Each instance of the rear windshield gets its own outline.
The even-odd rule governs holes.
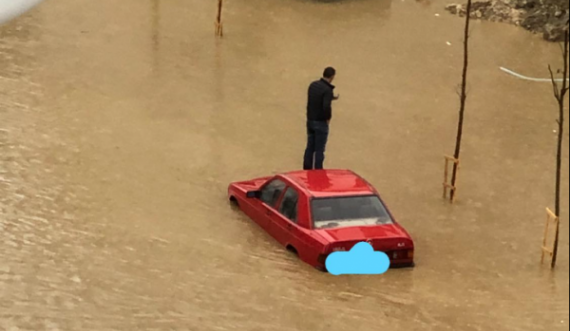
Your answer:
[[[378,196],[371,196],[340,197],[330,198],[314,199],[311,203],[314,228],[320,229],[359,226],[392,224],[394,223],[386,208],[382,203]]]

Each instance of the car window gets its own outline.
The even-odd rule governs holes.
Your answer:
[[[272,207],[275,207],[277,201],[286,187],[285,183],[279,180],[273,180],[261,190],[261,200],[268,205]]]
[[[280,213],[287,218],[293,222],[297,224],[297,212],[298,198],[298,194],[295,189],[290,187],[286,192],[283,199],[280,209]]]
[[[377,196],[359,196],[355,197],[343,197],[314,199],[311,203],[313,221],[315,228],[338,228],[356,226],[379,225],[393,224],[394,222],[391,218],[386,208]]]

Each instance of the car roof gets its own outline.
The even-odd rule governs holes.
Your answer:
[[[352,171],[348,170],[328,170],[314,170],[289,172],[282,175],[297,184],[311,195],[318,198],[375,194],[374,188],[361,177]]]

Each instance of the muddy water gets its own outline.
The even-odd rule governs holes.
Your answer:
[[[556,110],[549,85],[518,80],[497,70],[501,65],[530,76],[545,77],[545,64],[559,62],[558,48],[513,27],[476,21],[473,33],[473,60],[460,196],[456,207],[441,201],[442,155],[452,152],[458,101],[455,92],[461,60],[461,19],[444,14],[442,1],[425,2],[360,0],[319,3],[297,0],[229,0],[225,13],[226,39],[217,42],[213,36],[214,1],[196,0],[50,0],[0,31],[0,330],[193,330],[333,331],[348,330],[495,330],[506,331],[567,330],[569,322],[568,212],[563,214],[562,254],[556,273],[539,265],[545,206],[552,206]],[[362,174],[381,190],[391,209],[417,240],[417,269],[393,271],[381,277],[335,277],[319,273],[289,255],[253,223],[226,203],[225,195],[228,182],[299,168],[304,145],[304,109],[306,86],[329,63],[337,67],[341,101],[337,102],[326,166],[352,169]],[[568,171],[565,167],[564,201],[568,201]]]

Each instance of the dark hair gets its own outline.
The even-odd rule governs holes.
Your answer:
[[[336,75],[336,71],[333,67],[329,67],[324,70],[323,77],[329,79],[335,76]]]

